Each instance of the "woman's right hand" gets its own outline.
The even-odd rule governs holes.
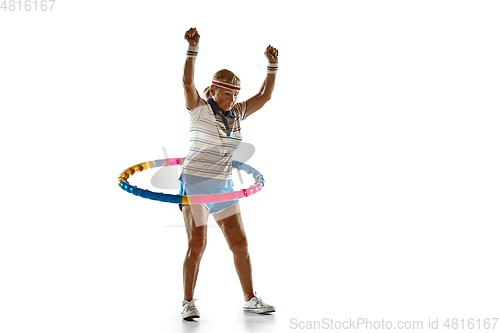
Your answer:
[[[184,39],[186,39],[191,46],[198,46],[200,38],[200,36],[198,33],[196,28],[190,28],[185,34]]]

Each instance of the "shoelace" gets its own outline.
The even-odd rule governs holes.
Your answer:
[[[254,303],[255,307],[263,307],[267,306],[267,304],[263,302],[261,298],[257,297],[256,298],[256,299]]]
[[[261,307],[266,307],[267,305],[268,304],[264,303],[260,297],[257,297],[257,293],[255,290],[254,295],[255,295],[253,299],[253,307],[257,307],[256,308],[260,306]]]
[[[197,299],[194,299],[188,302],[185,302],[184,306],[184,310],[185,312],[192,311],[196,309],[194,302]]]

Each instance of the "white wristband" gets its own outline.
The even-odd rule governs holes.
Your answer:
[[[189,45],[188,48],[187,53],[187,57],[197,57],[199,46],[195,46]]]
[[[278,62],[274,63],[268,63],[267,68],[267,73],[270,74],[276,74],[278,69]]]

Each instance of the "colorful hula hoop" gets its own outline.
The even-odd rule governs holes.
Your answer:
[[[264,178],[260,172],[248,165],[237,161],[232,161],[232,167],[241,170],[245,170],[248,174],[252,174],[255,181],[254,185],[250,186],[249,188],[227,193],[204,195],[177,195],[155,192],[139,188],[130,184],[127,179],[136,172],[140,172],[146,169],[151,169],[157,167],[164,167],[176,165],[183,165],[185,158],[171,158],[169,159],[163,159],[140,163],[129,168],[122,172],[118,178],[118,185],[124,190],[137,196],[153,200],[178,204],[197,204],[221,202],[229,201],[243,198],[254,194],[260,191],[264,185]]]

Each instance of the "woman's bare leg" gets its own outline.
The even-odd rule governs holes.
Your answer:
[[[188,240],[188,248],[183,267],[184,300],[189,301],[193,299],[194,290],[198,274],[201,259],[206,246],[207,238],[207,222],[209,213],[205,206],[201,205],[183,205],[182,208],[183,214]]]
[[[237,213],[230,216],[221,218],[221,213],[214,214],[214,218],[221,229],[225,237],[229,247],[233,254],[234,262],[240,281],[243,290],[245,301],[247,301],[254,297],[252,275],[251,263],[248,251],[248,245],[246,235],[243,226],[241,215],[239,211],[239,203],[237,203],[238,207],[236,209]],[[228,210],[232,208],[231,206]]]

